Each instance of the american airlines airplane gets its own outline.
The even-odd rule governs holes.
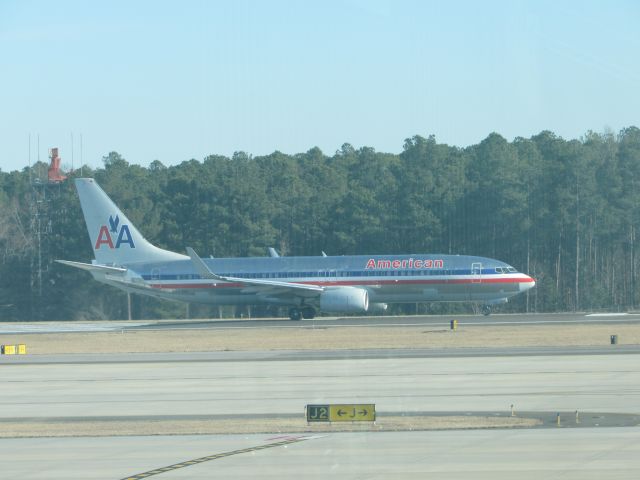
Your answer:
[[[281,257],[273,250],[270,257],[228,258],[201,258],[188,246],[185,255],[161,249],[149,243],[92,178],[77,178],[75,182],[95,257],[91,264],[58,259],[59,263],[89,271],[96,280],[128,292],[193,303],[208,303],[222,305],[267,305],[288,307],[291,320],[312,319],[318,312],[335,313],[360,313],[385,311],[388,303],[445,302],[471,302],[482,305],[482,312],[487,316],[494,305],[507,302],[508,298],[535,286],[535,280],[501,261],[473,256],[434,254],[334,256],[300,257]]]

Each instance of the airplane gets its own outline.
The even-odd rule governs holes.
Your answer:
[[[481,305],[482,314],[489,315],[494,305],[506,303],[508,298],[535,287],[534,279],[502,261],[476,256],[436,254],[376,255],[314,256],[287,257],[272,253],[267,257],[223,258],[201,258],[191,247],[186,247],[187,255],[158,248],[149,242],[92,178],[76,178],[75,183],[95,257],[91,263],[63,260],[57,262],[87,271],[98,281],[128,292],[192,303],[207,303],[221,305],[268,305],[288,308],[290,320],[312,319],[320,312],[328,313],[357,314],[386,311],[388,303],[443,302],[470,302]]]

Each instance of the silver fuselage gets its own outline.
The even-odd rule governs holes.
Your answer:
[[[204,260],[211,270],[222,276],[317,285],[327,288],[350,286],[366,289],[372,303],[451,302],[503,303],[510,297],[533,287],[535,283],[533,279],[501,261],[482,257],[455,255],[414,254],[410,255],[388,255],[319,257],[291,257],[209,258]],[[121,266],[128,268],[128,282],[112,281],[108,273],[92,272],[96,279],[127,291],[187,302],[227,305],[276,305],[287,306],[298,305],[305,300],[275,294],[271,296],[262,289],[259,294],[254,286],[201,278],[190,259],[165,262],[132,263]]]

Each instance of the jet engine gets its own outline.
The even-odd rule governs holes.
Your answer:
[[[369,306],[369,298],[367,290],[355,287],[340,287],[325,290],[320,296],[320,310],[326,312],[355,313],[362,313],[367,311]]]

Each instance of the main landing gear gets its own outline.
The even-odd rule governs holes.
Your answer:
[[[313,319],[316,314],[315,308],[308,306],[301,308],[293,307],[289,309],[289,318],[294,321],[298,321],[302,318],[307,319]]]
[[[491,314],[492,312],[492,306],[487,304],[481,306],[481,313],[485,316],[487,316]]]

